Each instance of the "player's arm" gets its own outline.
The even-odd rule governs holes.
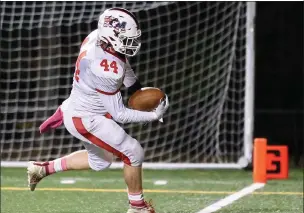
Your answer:
[[[125,106],[122,99],[121,93],[119,91],[115,94],[111,95],[107,94],[99,93],[99,96],[108,112],[110,113],[114,120],[120,123],[124,123],[143,122],[148,122],[156,120],[160,118],[166,110],[167,108],[168,107],[163,104],[165,103],[161,103],[157,109],[158,110],[156,110],[152,112],[144,112],[136,110],[133,110],[126,107]]]
[[[136,91],[141,89],[142,87],[142,86],[139,80],[136,76],[133,70],[130,65],[128,60],[127,59],[126,66],[126,70],[124,79],[123,83],[126,88],[127,86],[128,91],[128,95],[130,96],[136,92]]]

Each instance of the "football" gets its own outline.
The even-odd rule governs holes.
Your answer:
[[[136,110],[143,111],[151,111],[155,109],[159,104],[161,100],[165,97],[165,95],[160,89],[151,87],[146,87],[148,88],[142,88],[142,89],[135,92],[129,99],[128,104],[129,108]]]

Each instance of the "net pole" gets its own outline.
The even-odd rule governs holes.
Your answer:
[[[256,2],[247,2],[246,23],[246,44],[245,77],[245,105],[244,112],[245,116],[244,137],[244,153],[245,157],[248,162],[252,162],[252,151],[253,135],[254,113],[254,77],[255,77],[254,73],[255,65],[254,67],[255,57],[255,49],[254,38],[255,24]]]

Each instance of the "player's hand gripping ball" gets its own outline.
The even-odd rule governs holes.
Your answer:
[[[160,89],[152,87],[144,87],[146,88],[141,88],[141,89],[137,91],[129,98],[128,105],[131,109],[142,111],[152,111],[156,108],[157,108],[161,101],[161,100],[165,98],[165,94]]]

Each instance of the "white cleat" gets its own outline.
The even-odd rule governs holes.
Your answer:
[[[31,191],[34,191],[36,187],[36,186],[46,175],[45,166],[43,163],[33,162],[35,161],[30,161],[27,168],[28,180],[28,185]]]
[[[142,208],[137,208],[130,205],[130,207],[128,211],[126,212],[129,213],[156,213],[155,210],[152,205],[152,204],[151,200],[149,203],[145,202],[146,203],[146,207]]]

